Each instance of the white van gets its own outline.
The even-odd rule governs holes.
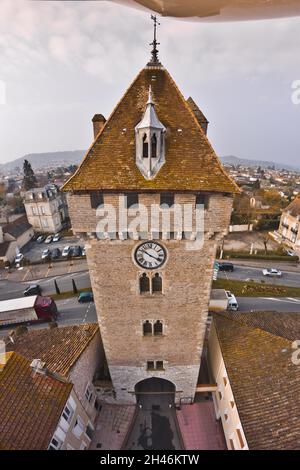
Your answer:
[[[238,303],[236,297],[230,291],[226,291],[226,293],[228,300],[227,310],[236,311],[239,309]]]

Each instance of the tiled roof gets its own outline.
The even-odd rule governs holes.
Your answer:
[[[9,343],[6,349],[16,351],[29,359],[38,358],[45,362],[48,369],[63,376],[67,377],[72,367],[79,358],[95,335],[99,330],[98,324],[84,324],[72,326],[55,328],[50,329],[46,328],[36,330],[31,330],[16,337],[14,343]]]
[[[291,313],[287,312],[283,314],[279,312],[274,312],[270,311],[264,312],[260,312],[256,311],[247,313],[243,312],[234,312],[230,312],[230,317],[236,321],[253,328],[259,328],[272,334],[293,341],[296,339],[300,339],[300,312]]]
[[[16,353],[13,353],[0,373],[0,448],[10,450],[40,450],[47,449],[57,425],[66,402],[72,389],[72,384],[63,382],[49,376],[43,375],[35,372],[30,366],[31,361]]]
[[[77,171],[62,188],[66,191],[95,190],[179,190],[223,192],[239,192],[237,185],[227,175],[202,129],[197,118],[167,71],[162,67],[146,67],[139,74],[116,107],[108,120],[87,153],[85,158]],[[135,162],[135,127],[140,121],[144,113],[148,97],[149,84],[152,88],[155,108],[159,119],[167,129],[166,140],[166,162],[153,180],[146,180],[140,172]]]
[[[195,115],[198,121],[202,128],[203,125],[207,125],[209,122],[203,113],[195,102],[190,96],[187,100],[187,103]]]
[[[291,340],[265,331],[265,324],[268,320],[257,321],[257,327],[247,326],[246,322],[238,321],[229,313],[214,314],[214,321],[225,365],[237,408],[248,444],[250,449],[279,450],[300,449],[300,368],[292,363],[292,357]],[[294,316],[296,334],[298,331],[298,319]],[[283,326],[286,314],[284,313],[281,321]],[[275,328],[279,328],[279,319]]]
[[[0,258],[5,256],[11,243],[10,241],[5,241],[1,243],[0,244]]]
[[[9,223],[3,226],[3,233],[7,233],[16,239],[26,232],[28,230],[32,228],[32,225],[28,223],[27,216],[25,215],[21,217],[20,217],[12,222]]]
[[[283,212],[287,212],[287,211],[294,217],[300,216],[300,197],[296,197],[284,210]]]

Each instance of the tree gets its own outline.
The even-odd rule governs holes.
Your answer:
[[[74,280],[73,278],[72,281],[73,293],[76,294],[78,293],[78,290]]]
[[[253,189],[258,190],[259,190],[261,186],[260,187],[260,182],[258,178],[254,183],[253,185]]]
[[[56,292],[59,296],[60,293],[60,289],[59,288],[56,280],[54,280],[54,284]]]
[[[33,170],[30,163],[25,158],[23,166],[23,172],[24,176],[23,181],[23,189],[27,191],[37,186],[37,181]]]

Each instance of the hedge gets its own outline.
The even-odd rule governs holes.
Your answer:
[[[296,262],[300,261],[298,256],[294,256],[275,254],[268,254],[262,253],[252,254],[240,252],[223,252],[223,258],[242,259],[264,260],[279,261],[287,261]]]

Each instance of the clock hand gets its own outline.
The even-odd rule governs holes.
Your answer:
[[[156,260],[158,260],[158,257],[152,255],[146,251],[145,250],[145,254],[155,259]]]

